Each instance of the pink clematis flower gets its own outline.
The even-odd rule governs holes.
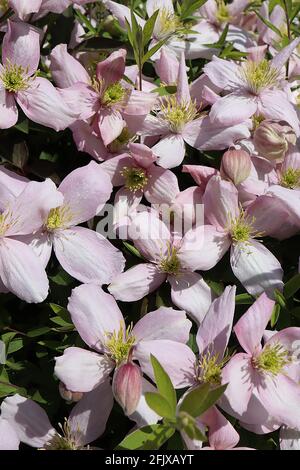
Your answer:
[[[153,312],[148,313],[133,326],[126,328],[123,316],[114,298],[99,287],[91,284],[86,284],[74,289],[69,300],[68,308],[73,322],[85,343],[97,352],[93,352],[77,347],[70,347],[65,350],[63,355],[56,358],[55,373],[69,390],[86,392],[92,390],[105,380],[115,368],[131,359],[138,361],[143,372],[153,379],[153,372],[150,359],[150,354],[161,357],[164,353],[163,367],[168,362],[168,370],[173,371],[172,377],[175,385],[179,387],[185,386],[184,378],[178,367],[178,358],[188,347],[184,344],[188,341],[191,324],[184,312],[162,307]]]
[[[2,52],[2,66],[0,63],[0,128],[4,129],[9,128],[15,125],[18,119],[17,102],[27,117],[33,121],[54,129],[58,131],[64,129],[70,125],[78,118],[79,114],[71,110],[62,98],[61,94],[49,81],[44,78],[36,76],[37,69],[40,57],[40,51],[39,42],[40,34],[35,28],[28,24],[20,22],[14,22],[8,21],[8,29],[3,39]]]
[[[135,90],[123,80],[125,69],[126,50],[122,49],[114,52],[105,60],[97,64],[95,75],[91,76],[79,62],[67,52],[67,47],[64,43],[54,48],[51,54],[51,69],[54,80],[61,89],[60,91],[70,106],[75,112],[79,111],[81,120],[71,127],[76,137],[75,141],[82,151],[95,145],[94,154],[98,155],[98,159],[105,157],[107,153],[106,147],[119,137],[126,126],[126,118],[139,122],[149,113],[156,100],[156,94]],[[93,142],[83,143],[89,139]]]
[[[213,150],[224,149],[228,147],[237,139],[246,138],[250,137],[249,126],[245,124],[229,127],[225,125],[212,124],[209,118],[199,114],[200,104],[196,97],[198,87],[190,90],[186,70],[184,55],[182,54],[178,72],[177,83],[177,91],[175,95],[170,95],[161,99],[161,106],[156,116],[151,115],[147,116],[139,132],[143,135],[161,136],[160,141],[152,147],[153,152],[159,157],[158,164],[165,168],[171,168],[180,165],[185,155],[185,142],[198,149],[207,150]]]
[[[40,229],[49,210],[61,203],[61,195],[54,193],[55,185],[50,179],[42,183],[29,182],[25,179],[5,170],[0,170],[0,177],[1,186],[0,193],[0,292],[6,292],[10,291],[26,302],[31,303],[41,302],[47,298],[49,282],[42,263],[32,248],[20,240],[20,236],[30,235]]]
[[[128,213],[132,208],[136,208],[144,195],[148,202],[155,204],[164,203],[171,203],[179,193],[178,181],[175,175],[169,170],[161,168],[155,164],[157,157],[150,148],[145,145],[137,143],[129,143],[129,151],[107,160],[101,164],[101,168],[109,174],[113,185],[123,187],[116,192],[115,201],[115,209],[118,213],[118,217]]]
[[[265,291],[272,296],[275,289],[282,290],[283,285],[282,280],[283,272],[279,260],[260,242],[254,238],[260,236],[255,227],[255,221],[256,211],[249,212],[240,208],[238,198],[238,191],[231,182],[222,180],[219,176],[212,176],[209,180],[203,198],[206,219],[212,224],[210,234],[207,241],[204,234],[203,246],[209,247],[212,241],[219,247],[209,254],[204,250],[198,250],[196,244],[190,252],[194,265],[200,265],[209,258],[212,265],[216,264],[231,245],[230,261],[233,272],[249,293],[253,295],[257,295]],[[268,217],[265,223],[266,228],[270,223]]]
[[[113,405],[113,400],[110,383],[106,380],[91,392],[84,394],[83,397],[72,409],[68,419],[65,419],[64,423],[59,425],[59,431],[55,430],[52,426],[44,409],[32,400],[21,396],[17,394],[6,398],[1,405],[1,415],[4,419],[12,428],[20,441],[33,447],[45,450],[78,450],[89,449],[88,444],[94,441],[104,433],[107,421]],[[1,447],[1,435],[0,437],[0,449]]]
[[[56,256],[62,267],[72,276],[82,282],[108,283],[124,269],[125,260],[121,252],[117,249],[101,234],[87,228],[76,225],[87,221],[97,215],[109,198],[113,187],[108,176],[96,162],[90,162],[89,164],[73,171],[64,179],[58,188],[53,189],[51,197],[60,196],[61,200],[60,204],[56,204],[52,210],[45,215],[41,229],[31,237],[27,237],[25,241],[31,245],[39,256],[45,266],[49,261],[53,247]]]
[[[209,307],[212,299],[211,290],[201,276],[196,270],[204,268],[208,269],[205,261],[200,265],[195,266],[189,249],[197,245],[199,251],[211,251],[211,257],[219,256],[219,248],[213,239],[208,247],[203,245],[206,229],[200,226],[194,238],[195,231],[191,229],[182,238],[172,233],[164,222],[158,218],[157,213],[141,212],[134,217],[129,228],[129,236],[133,241],[135,246],[148,262],[135,266],[115,277],[108,288],[117,300],[128,302],[138,300],[157,289],[163,282],[168,281],[171,286],[171,297],[174,305],[187,311],[197,322],[201,322]],[[209,226],[205,239],[209,239],[211,231]]]
[[[300,338],[300,328],[294,327],[287,328],[271,335],[262,348],[261,341],[265,328],[271,317],[275,302],[269,299],[263,293],[235,325],[234,330],[240,344],[245,352],[237,353],[223,369],[223,383],[229,383],[220,402],[222,408],[245,423],[252,424],[256,426],[267,422],[270,417],[278,422],[290,427],[299,429],[300,419],[298,411],[300,403],[299,368],[299,361],[295,354]]]
[[[75,4],[80,5],[84,5],[93,1],[91,0],[8,0],[8,4],[16,13],[20,19],[25,20],[28,15],[32,13],[38,13],[39,17],[49,12],[60,13],[67,9],[70,5]]]
[[[252,60],[244,61],[241,65],[215,57],[211,62],[205,65],[204,72],[215,85],[220,87],[224,91],[225,95],[219,99],[213,104],[209,115],[211,122],[217,125],[235,125],[244,121],[255,115],[273,119],[281,119],[289,123],[298,135],[300,134],[298,117],[294,106],[290,101],[285,89],[286,83],[282,77],[282,69],[285,63],[289,58],[293,51],[300,44],[300,38],[297,38],[282,50],[269,62],[265,59],[256,61]]]

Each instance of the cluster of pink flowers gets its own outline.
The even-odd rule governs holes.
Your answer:
[[[17,124],[20,111],[32,122],[58,132],[70,128],[75,146],[92,161],[72,170],[57,186],[51,178],[39,182],[1,165],[0,171],[0,296],[11,293],[26,303],[43,303],[49,295],[48,266],[54,255],[61,268],[78,282],[66,305],[79,340],[56,357],[54,371],[62,398],[76,403],[63,424],[54,429],[43,408],[31,398],[15,394],[2,400],[0,420],[0,449],[18,449],[21,443],[49,450],[86,448],[103,434],[116,399],[135,429],[160,422],[162,417],[147,404],[147,393],[157,390],[150,356],[156,357],[176,388],[186,393],[208,383],[211,390],[227,384],[219,401],[195,419],[198,432],[206,435],[206,442],[180,431],[185,447],[191,450],[249,448],[240,443],[239,429],[262,435],[280,430],[280,449],[300,449],[300,327],[292,326],[277,330],[271,326],[278,299],[284,300],[285,274],[272,241],[277,245],[300,233],[300,37],[278,36],[286,25],[285,10],[278,4],[270,11],[269,1],[263,1],[258,15],[249,8],[249,0],[208,0],[194,13],[192,26],[185,26],[171,0],[145,0],[144,19],[119,2],[101,1],[101,9],[125,32],[135,21],[140,28],[159,9],[148,47],[156,49],[149,58],[154,76],[145,75],[124,46],[100,58],[97,53],[80,49],[86,32],[83,24],[76,19],[70,44],[58,44],[44,55],[48,27],[40,29],[36,23],[50,12],[61,14],[69,7],[83,15],[89,10],[91,25],[97,24],[92,12],[98,4],[89,0],[8,0],[2,10],[10,9],[12,15],[0,26],[4,34],[0,70],[0,135]],[[206,272],[226,262],[236,281],[216,293]],[[169,301],[148,309],[147,298],[158,293],[160,286],[168,290]],[[243,315],[235,316],[237,287],[251,304]],[[130,305],[143,299],[143,315],[134,325],[130,316]],[[108,233],[100,228],[109,201],[113,207]],[[136,263],[126,260],[128,246]],[[219,43],[226,32],[226,44]],[[191,346],[191,332],[197,343]],[[183,179],[189,183],[183,191]],[[202,66],[194,65],[200,58]]]

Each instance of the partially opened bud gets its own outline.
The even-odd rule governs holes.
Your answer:
[[[251,169],[251,159],[249,154],[244,150],[231,149],[224,153],[222,160],[221,167],[220,171],[222,176],[229,179],[236,185],[242,183],[250,175]]]
[[[59,391],[62,398],[68,402],[77,402],[83,397],[83,393],[81,392],[73,392],[67,389],[64,383],[60,381],[59,386]]]
[[[116,369],[114,374],[113,381],[113,393],[116,400],[122,407],[126,415],[131,415],[136,409],[138,405],[141,395],[142,389],[142,375],[140,369],[137,365],[132,362],[128,362],[123,364]]]
[[[284,158],[290,144],[295,145],[296,143],[296,135],[293,129],[285,121],[267,120],[263,120],[256,130],[255,130],[253,138],[256,149],[259,155],[271,161],[282,161]]]

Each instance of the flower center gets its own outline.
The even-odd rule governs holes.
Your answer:
[[[30,77],[28,77],[28,70],[24,69],[22,66],[10,64],[8,61],[3,72],[0,76],[0,80],[1,80],[4,88],[9,92],[16,92],[25,90],[29,88],[29,83]]]
[[[125,187],[131,191],[134,192],[141,190],[142,190],[147,183],[148,182],[148,178],[145,170],[141,168],[135,167],[124,167],[122,171],[120,172],[121,174],[125,179]]]
[[[64,205],[59,207],[51,209],[48,215],[48,217],[45,225],[47,230],[49,231],[53,231],[61,228],[65,228],[68,226],[72,219],[73,215],[70,210],[70,208],[66,205]]]
[[[262,236],[262,233],[258,232],[253,226],[255,219],[254,217],[250,218],[244,211],[242,208],[239,215],[237,218],[230,218],[229,227],[229,231],[231,235],[231,238],[234,243],[245,243],[249,242],[250,238]]]
[[[65,418],[64,424],[58,423],[62,434],[56,433],[53,437],[50,442],[46,443],[43,450],[77,450],[82,447],[79,443],[75,433],[71,429],[68,420]],[[79,427],[78,429],[77,433],[80,433]]]
[[[198,113],[196,103],[192,101],[188,102],[179,102],[174,94],[162,100],[161,110],[162,118],[169,122],[169,127],[172,132],[177,133],[181,131],[186,123],[193,121],[197,117]]]
[[[128,361],[129,354],[134,345],[136,340],[134,336],[131,334],[132,330],[132,325],[129,326],[125,332],[124,325],[121,324],[121,326],[118,332],[114,331],[113,333],[108,333],[107,336],[108,338],[105,344],[105,346],[109,354],[115,362],[117,366],[124,362]]]
[[[0,11],[4,11],[3,12],[7,11],[9,7],[8,0],[0,0]]]
[[[175,247],[169,247],[167,256],[161,258],[159,266],[160,271],[171,275],[176,275],[179,273],[181,265],[180,266],[180,261],[177,256],[177,251]]]
[[[158,3],[157,7],[160,11],[160,13],[157,22],[159,25],[158,30],[156,33],[156,37],[160,39],[164,39],[178,31],[180,29],[182,29],[182,24],[178,16],[177,16],[168,9],[166,8],[160,8],[159,3]]]
[[[256,114],[252,116],[252,124],[253,122],[252,131],[254,132],[265,119],[264,116],[263,116],[259,114],[257,116]]]
[[[252,359],[253,367],[263,372],[269,373],[275,376],[282,371],[283,367],[289,363],[290,363],[290,359],[288,355],[288,351],[284,349],[283,345],[277,344],[271,345],[266,345],[262,352],[261,352],[259,356]]]
[[[1,214],[0,215],[0,236],[4,236],[8,229],[12,227],[16,222],[16,220],[13,220],[12,215],[10,211],[6,211]]]
[[[124,99],[126,92],[126,91],[119,82],[117,82],[108,86],[105,90],[102,99],[102,104],[106,106],[110,106],[120,102]]]
[[[225,365],[229,358],[227,357],[220,361],[218,355],[219,354],[211,354],[211,352],[207,352],[206,354],[202,354],[199,359],[195,366],[195,370],[196,380],[202,383],[208,383],[212,385],[220,385],[221,381],[222,375],[221,376],[223,366]]]
[[[132,135],[129,130],[128,127],[124,127],[120,135],[113,141],[108,145],[108,148],[110,152],[115,153],[119,151],[129,142],[132,137]]]
[[[221,23],[226,22],[228,22],[230,18],[230,16],[228,8],[224,1],[225,0],[217,0],[217,5],[218,7],[216,15],[217,20]]]
[[[300,169],[297,169],[289,168],[281,175],[280,184],[280,185],[286,188],[293,189],[299,188],[300,186]]]
[[[247,61],[240,66],[240,73],[241,77],[246,84],[250,92],[256,95],[265,88],[269,88],[273,86],[276,82],[278,78],[278,71],[273,67],[269,64],[271,63],[264,59],[261,62]]]

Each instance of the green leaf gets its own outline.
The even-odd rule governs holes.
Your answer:
[[[153,424],[141,428],[126,436],[116,448],[116,450],[156,450],[160,448],[174,433],[175,429],[171,428],[167,425],[163,424]]]
[[[123,244],[129,252],[135,256],[136,256],[141,259],[144,259],[142,255],[140,253],[134,246],[129,243],[125,241],[123,241]]]
[[[284,297],[287,299],[291,298],[300,288],[300,273],[298,273],[294,276],[285,284],[283,292],[284,293]]]
[[[271,317],[270,322],[272,329],[275,326],[279,318],[281,309],[280,305],[276,304],[275,305],[273,309]]]
[[[156,10],[152,15],[147,21],[143,29],[143,46],[145,47],[151,39],[153,31],[157,17],[159,13],[159,10]]]
[[[67,286],[71,284],[74,280],[68,273],[61,269],[55,276],[49,276],[52,281],[56,284],[62,286]]]
[[[48,327],[40,327],[42,328],[38,328],[28,331],[27,336],[32,338],[35,337],[41,336],[47,333],[52,330]]]
[[[24,118],[24,119],[17,123],[14,127],[18,130],[24,133],[24,134],[28,134],[29,132],[29,122],[27,118]]]
[[[227,385],[221,386],[211,390],[210,384],[203,384],[192,390],[186,395],[181,404],[180,408],[180,412],[186,412],[191,416],[195,418],[199,416],[203,413],[209,408],[219,399],[226,389]]]
[[[153,368],[155,379],[156,384],[159,392],[166,400],[169,405],[174,417],[176,412],[177,401],[176,392],[172,383],[168,375],[163,368],[157,359],[151,354],[151,363]]]
[[[256,11],[255,12],[256,14],[261,21],[269,28],[273,31],[280,37],[282,38],[283,36],[280,30],[269,21],[266,19]]]
[[[11,354],[23,348],[23,338],[16,338],[9,342],[7,349],[7,355]]]
[[[67,309],[63,307],[53,303],[50,303],[49,305],[54,313],[64,321],[64,325],[61,326],[64,326],[69,325],[73,325],[70,314],[69,313]],[[53,321],[53,318],[56,318],[54,317],[50,319]]]
[[[235,297],[235,303],[238,305],[248,305],[253,304],[254,300],[254,298],[249,294],[243,293],[245,294],[240,294]]]
[[[157,43],[149,50],[147,52],[143,57],[142,62],[143,64],[152,57],[153,54],[155,53],[165,44],[166,40],[164,40],[166,39],[162,40]]]
[[[187,0],[189,1],[184,1],[182,5],[181,6],[181,14],[180,16],[182,20],[183,20],[191,16],[197,10],[206,3],[207,0]]]
[[[75,12],[75,14],[79,22],[80,23],[87,28],[92,35],[97,35],[97,31],[93,26],[87,17],[83,15],[80,11],[81,10],[76,9]]]
[[[281,292],[276,289],[275,288],[274,295],[275,293],[275,298],[277,302],[283,309],[287,309],[287,306],[286,301],[284,296]]]
[[[174,417],[174,413],[173,413],[169,404],[167,401],[161,394],[152,392],[146,392],[145,397],[146,401],[149,407],[153,410],[160,416],[164,418],[173,419]]]

